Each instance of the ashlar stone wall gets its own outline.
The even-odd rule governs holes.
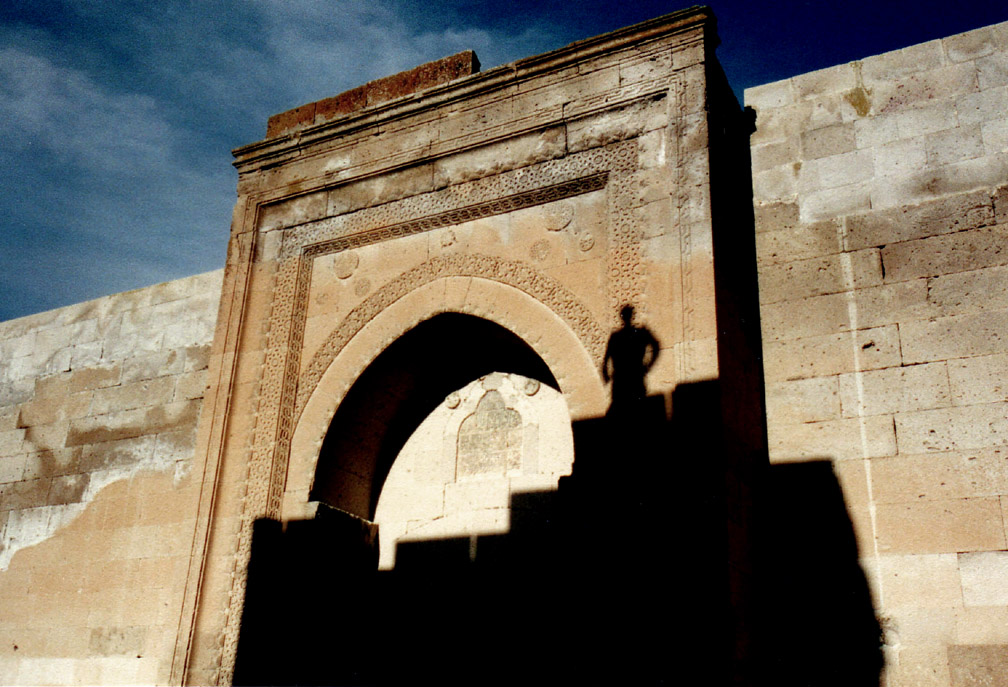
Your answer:
[[[773,463],[829,458],[841,483],[884,634],[888,686],[1004,684],[1008,677],[1008,560],[1004,515],[1008,500],[1008,144],[1008,22],[747,90],[746,100],[758,113],[752,153],[770,451]]]
[[[167,682],[191,544],[199,479],[190,472],[223,271],[217,271],[0,323],[0,609],[0,681],[4,684],[158,684]]]

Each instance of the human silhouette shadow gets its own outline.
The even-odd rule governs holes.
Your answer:
[[[624,305],[619,312],[623,325],[610,336],[605,353],[601,372],[604,381],[611,384],[611,399],[610,414],[619,414],[626,415],[632,413],[646,398],[645,376],[655,363],[660,352],[659,343],[648,327],[633,325],[634,307],[630,305]]]

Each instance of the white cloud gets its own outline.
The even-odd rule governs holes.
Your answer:
[[[0,143],[9,150],[22,151],[45,149],[53,153],[60,159],[98,173],[132,173],[165,165],[173,142],[171,127],[162,117],[155,99],[147,95],[110,92],[80,71],[56,65],[46,57],[11,47],[0,50],[0,114],[7,124],[0,132]]]

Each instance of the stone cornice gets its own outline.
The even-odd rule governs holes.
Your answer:
[[[636,45],[700,29],[703,37],[716,43],[716,19],[708,7],[697,6],[669,14],[605,34],[575,42],[551,52],[523,59],[353,112],[345,116],[234,149],[234,165],[242,174],[274,163],[331,139],[343,138],[356,132],[474,97],[489,92],[522,83],[543,75],[617,51],[629,45]]]

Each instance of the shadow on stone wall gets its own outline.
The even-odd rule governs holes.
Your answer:
[[[881,628],[875,615],[865,574],[858,562],[858,548],[839,484],[829,459],[771,466],[760,501],[762,537],[759,552],[764,577],[759,598],[760,612],[765,621],[759,653],[766,684],[782,687],[816,686],[877,687],[883,664]]]
[[[879,632],[842,494],[828,460],[770,467],[759,500],[758,576],[752,586],[731,568],[751,566],[753,552],[737,540],[726,507],[729,462],[716,447],[718,384],[712,382],[679,387],[672,400],[673,419],[666,419],[666,398],[642,398],[633,409],[574,424],[576,464],[557,491],[516,494],[512,502],[509,533],[399,544],[394,570],[378,572],[377,526],[321,504],[314,520],[281,523],[265,520],[256,523],[235,677],[235,684],[407,684],[421,679],[453,684],[560,684],[573,682],[627,684],[731,684],[876,686],[881,666]]]
[[[710,150],[718,381],[679,385],[670,398],[642,396],[642,379],[659,348],[653,337],[624,317],[624,335],[614,334],[605,365],[613,364],[615,403],[605,416],[573,423],[575,463],[556,491],[513,495],[509,533],[399,544],[394,569],[378,573],[377,529],[370,522],[321,504],[313,521],[256,523],[235,675],[235,684],[541,684],[836,685],[877,687],[881,665],[878,629],[841,492],[827,461],[770,468],[767,463],[765,410],[748,139],[753,118],[739,109],[714,59],[708,63],[710,110]],[[444,395],[478,377],[486,364],[558,387],[549,370],[520,338],[464,316],[442,315],[421,324],[387,349],[354,386],[334,418],[320,458],[313,497],[370,518],[389,467],[407,437]],[[345,499],[353,452],[371,442],[358,499]],[[628,344],[631,375],[620,380],[619,339]],[[465,377],[444,382],[431,371],[450,369]]]

